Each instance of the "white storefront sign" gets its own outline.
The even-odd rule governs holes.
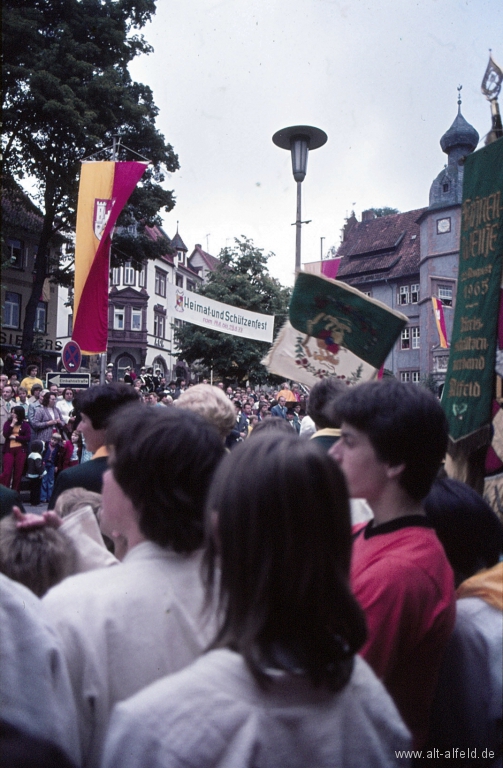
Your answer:
[[[201,295],[186,290],[169,283],[167,289],[168,310],[171,317],[195,324],[202,327],[237,336],[271,343],[273,339],[274,323],[274,316],[266,315],[242,309],[216,301]]]

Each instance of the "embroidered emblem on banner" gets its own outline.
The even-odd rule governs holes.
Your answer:
[[[184,311],[184,293],[180,291],[176,291],[176,300],[175,311],[183,313]]]
[[[109,218],[112,205],[112,201],[108,199],[95,199],[93,221],[93,228],[96,239],[101,240],[103,233]]]

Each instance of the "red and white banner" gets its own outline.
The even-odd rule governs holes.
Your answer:
[[[106,352],[108,331],[109,258],[112,232],[118,218],[132,192],[149,163],[107,161],[103,162],[86,162],[82,164],[78,201],[76,236],[75,265],[74,317],[72,339],[78,343],[83,354],[95,354]]]
[[[440,345],[441,348],[448,348],[449,344],[447,340],[447,334],[444,315],[442,301],[435,297],[432,297],[432,301],[435,319],[439,335]]]

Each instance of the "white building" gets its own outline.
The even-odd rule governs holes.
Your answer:
[[[179,321],[171,314],[167,300],[167,284],[171,283],[192,292],[205,281],[218,262],[216,258],[206,253],[198,243],[189,257],[188,250],[178,232],[171,240],[159,226],[145,229],[146,234],[153,239],[166,238],[172,251],[156,259],[144,262],[141,271],[135,270],[130,262],[111,270],[109,300],[109,324],[107,361],[114,366],[114,379],[121,380],[128,365],[138,372],[141,366],[160,368],[162,376],[169,380],[187,376],[186,363],[178,363],[173,336],[173,324]],[[71,338],[72,311],[67,290],[60,288],[58,308],[58,338],[63,344]],[[90,368],[97,367],[97,361],[90,360]]]

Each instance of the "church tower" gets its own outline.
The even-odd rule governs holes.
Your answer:
[[[437,297],[443,304],[448,340],[451,336],[458,272],[463,175],[465,158],[476,149],[480,134],[466,121],[461,112],[460,86],[458,90],[458,112],[453,123],[440,139],[440,145],[448,160],[447,164],[432,183],[429,196],[429,206],[420,218],[420,274],[421,296],[426,298],[421,302],[420,312],[421,342],[421,371],[431,371],[436,382],[440,384],[445,380],[449,349],[441,349],[430,297]]]

